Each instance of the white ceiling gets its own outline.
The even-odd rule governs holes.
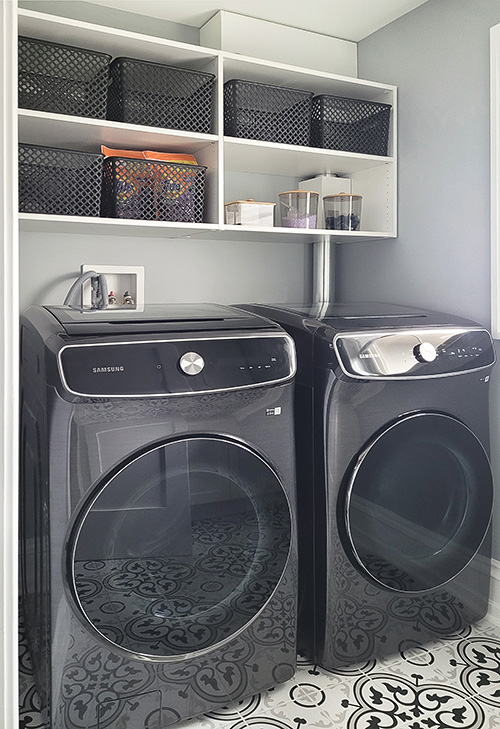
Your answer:
[[[220,10],[225,10],[240,14],[357,42],[401,16],[429,0],[309,0],[229,0],[87,0],[92,3],[193,26],[199,28]]]

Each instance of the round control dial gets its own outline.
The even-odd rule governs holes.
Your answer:
[[[429,342],[422,342],[414,347],[413,352],[417,360],[421,362],[431,362],[435,360],[437,356],[437,351],[433,344]]]
[[[199,354],[195,352],[187,352],[180,357],[179,363],[179,367],[185,374],[190,375],[196,375],[200,373],[203,369],[205,365],[203,357]]]

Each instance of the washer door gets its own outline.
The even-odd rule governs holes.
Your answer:
[[[400,419],[388,426],[369,443],[359,455],[347,478],[340,517],[346,549],[353,562],[381,586],[393,590],[408,592],[419,592],[438,587],[453,578],[467,565],[480,548],[489,526],[493,496],[492,474],[487,456],[477,437],[462,423],[449,416],[432,413],[420,413]]]
[[[284,571],[290,550],[291,520],[289,504],[283,487],[276,474],[262,458],[241,444],[217,437],[193,437],[162,443],[124,464],[99,485],[81,511],[72,529],[68,546],[68,569],[70,588],[81,616],[105,640],[137,657],[162,660],[206,650],[238,633],[261,611],[271,597]]]

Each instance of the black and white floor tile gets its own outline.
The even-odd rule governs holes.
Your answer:
[[[20,605],[19,616],[19,718],[19,729],[50,729],[45,709],[41,705],[40,697],[33,680],[33,667],[24,629],[24,624],[22,610]]]
[[[194,719],[181,722],[176,729],[402,729],[500,729],[500,627],[485,620],[448,639],[424,646],[409,644],[402,653],[382,661],[371,661],[332,672],[323,670],[300,659],[296,674],[292,679],[263,693]],[[50,729],[33,682],[31,660],[22,628],[20,638],[20,729]]]

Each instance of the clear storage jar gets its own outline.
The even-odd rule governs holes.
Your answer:
[[[361,214],[362,196],[348,193],[340,193],[336,194],[328,195],[323,198],[325,222],[326,229],[333,230],[339,230],[356,231],[360,229]]]
[[[286,191],[279,194],[281,226],[291,228],[317,228],[317,215],[318,209],[319,193],[312,191],[298,190]]]
[[[225,223],[229,225],[252,225],[268,227],[273,227],[274,223],[274,213],[275,203],[261,202],[257,202],[251,199],[239,200],[225,204]]]

